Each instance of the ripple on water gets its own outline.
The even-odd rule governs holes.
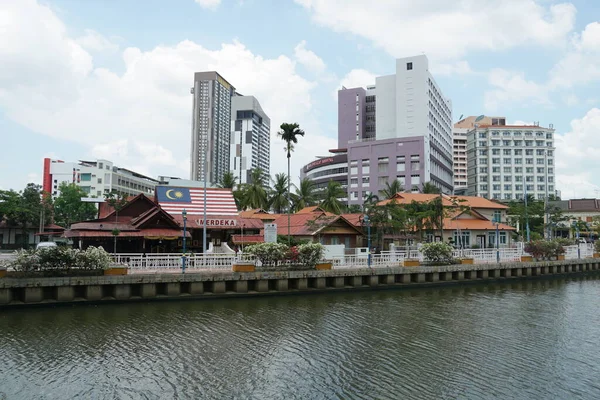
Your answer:
[[[101,399],[227,398],[344,399],[401,398],[437,399],[442,398],[526,398],[531,399],[600,398],[600,319],[595,304],[600,292],[599,280],[571,279],[537,282],[524,282],[464,288],[454,287],[398,291],[326,294],[322,295],[192,302],[108,305],[100,307],[49,308],[11,311],[0,314],[0,377],[0,391],[10,399],[43,399],[86,398]]]

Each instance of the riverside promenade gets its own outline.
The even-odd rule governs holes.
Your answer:
[[[235,272],[222,270],[179,273],[155,273],[151,274],[137,273],[115,276],[66,277],[48,278],[0,278],[0,309],[32,305],[46,305],[72,303],[104,303],[130,301],[172,300],[219,298],[246,296],[301,294],[330,291],[373,290],[454,284],[481,283],[501,280],[534,279],[556,276],[584,274],[597,274],[600,270],[600,258],[586,258],[569,260],[534,262],[510,262],[495,264],[462,264],[458,265],[405,267],[397,266],[370,268],[339,268],[327,270],[249,272]]]

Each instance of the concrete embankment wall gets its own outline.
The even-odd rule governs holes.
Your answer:
[[[163,274],[56,278],[0,279],[0,308],[26,305],[83,302],[141,301],[167,299],[204,298],[274,294],[305,293],[322,291],[378,289],[424,285],[432,285],[479,281],[532,278],[556,275],[564,275],[600,272],[600,258],[562,261],[468,265],[456,265],[436,267],[397,267],[370,269],[347,269],[299,271],[253,272],[242,273],[234,272]]]

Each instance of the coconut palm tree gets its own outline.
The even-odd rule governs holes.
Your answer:
[[[261,209],[268,209],[267,192],[265,188],[266,184],[266,178],[261,168],[255,168],[251,170],[250,182],[241,186],[243,195],[241,203],[242,208]]]
[[[323,194],[323,199],[320,204],[320,207],[324,210],[338,215],[342,213],[345,208],[343,204],[339,199],[347,196],[347,193],[343,189],[340,183],[332,180],[330,180]]]
[[[290,202],[290,163],[291,153],[293,150],[293,145],[298,143],[298,136],[304,136],[305,132],[301,129],[297,123],[282,123],[280,127],[280,131],[276,134],[286,143],[287,161],[287,174],[288,178],[287,187],[287,193],[288,205]],[[292,243],[291,242],[290,225],[290,210],[288,207],[288,244]]]
[[[430,194],[438,194],[440,193],[440,189],[430,182],[426,182],[422,185],[424,186],[420,189],[421,193]]]
[[[385,199],[390,199],[398,193],[404,191],[404,189],[400,183],[397,179],[394,179],[391,184],[388,182],[386,182],[386,187],[378,192],[382,195]]]
[[[304,208],[308,206],[314,205],[316,203],[315,182],[308,178],[303,178],[300,182],[299,186],[294,185],[296,190],[296,192],[290,196],[292,196],[292,201],[294,212]]]
[[[237,179],[232,171],[228,171],[224,173],[220,183],[219,183],[218,187],[221,188],[233,189],[236,185]]]
[[[276,173],[274,179],[271,179],[272,187],[270,191],[269,202],[270,207],[277,213],[280,214],[284,211],[288,209],[290,204],[286,196],[287,185],[288,181],[288,177],[283,173]]]

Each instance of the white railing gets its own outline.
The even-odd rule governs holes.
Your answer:
[[[115,262],[127,264],[130,269],[143,271],[152,270],[176,271],[182,268],[182,253],[158,254],[149,254],[131,253],[129,254],[118,254],[114,256]],[[251,255],[238,253],[237,255],[225,254],[189,254],[186,258],[186,269],[195,270],[230,270],[233,263],[237,261],[250,261],[259,264]],[[473,258],[476,264],[495,263],[499,257],[500,262],[511,262],[520,261],[522,255],[527,255],[522,246],[509,248],[467,249],[456,250],[452,253],[454,258]],[[397,266],[406,259],[424,260],[423,254],[417,250],[408,251],[396,249],[396,251],[383,251],[378,254],[371,254],[370,267],[375,268]],[[332,258],[333,268],[366,268],[370,265],[367,254],[338,256]],[[565,259],[572,259],[591,257],[594,252],[593,244],[581,244],[565,247]]]
[[[183,255],[181,253],[163,254],[141,254],[118,254],[113,257],[116,263],[126,264],[131,270],[177,270],[182,268],[182,259]],[[232,264],[236,261],[249,261],[253,259],[250,255],[210,254],[211,255],[193,254],[188,254],[185,258],[185,265],[186,269],[197,270],[231,270]]]

